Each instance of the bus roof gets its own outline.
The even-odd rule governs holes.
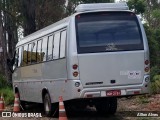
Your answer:
[[[101,3],[87,4],[81,4],[76,7],[75,12],[83,12],[87,11],[100,10],[129,10],[128,6],[126,6],[128,5],[124,2],[120,3]]]

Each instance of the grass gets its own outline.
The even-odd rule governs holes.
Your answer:
[[[3,95],[5,101],[5,105],[13,104],[14,102],[14,97],[13,90],[10,84],[8,84],[8,83],[3,75],[0,75],[0,95],[4,94]]]
[[[137,102],[140,104],[144,104],[149,103],[149,100],[147,96],[143,95],[138,97],[137,98]]]
[[[138,95],[140,96],[135,96],[135,102],[138,106],[139,103],[139,105],[146,104],[150,102],[149,99],[149,95]]]
[[[8,87],[6,86],[10,86],[9,85],[6,79],[3,75],[0,74],[0,89],[3,88]]]
[[[14,100],[14,96],[13,91],[11,87],[7,87],[5,88],[1,88],[0,90],[0,94],[3,94],[4,100],[6,105],[13,104]]]

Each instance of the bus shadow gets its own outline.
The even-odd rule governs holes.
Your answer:
[[[74,112],[71,113],[73,114],[67,114],[68,119],[73,120],[107,120],[105,119],[110,120],[123,120],[123,117],[119,115],[115,114],[115,115],[104,114],[98,113],[95,111],[77,111],[79,112],[74,111]]]
[[[43,110],[43,104],[31,103],[28,104],[24,106],[26,107],[21,110],[23,111],[28,112],[39,113],[43,113],[44,108]],[[24,109],[25,110],[23,110],[23,109]]]
[[[105,119],[110,120],[122,120],[124,119],[122,115],[116,113],[115,115],[103,114],[96,112],[98,111],[87,109],[83,110],[78,110],[70,111],[66,111],[67,118],[70,120],[107,120]],[[25,110],[24,110],[25,112],[38,113],[42,113],[42,116],[45,117],[46,117],[43,111],[43,104],[31,104],[27,105]],[[54,118],[57,119],[58,117],[58,115],[55,115],[54,117],[54,115],[50,118]],[[57,111],[58,113],[58,110]]]

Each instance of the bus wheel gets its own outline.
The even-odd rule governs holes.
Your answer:
[[[23,110],[27,109],[26,108],[26,102],[25,101],[21,101],[20,99],[20,103],[21,107],[19,107]]]
[[[106,99],[97,99],[95,103],[96,111],[97,109],[98,114],[105,115],[107,115],[109,112],[109,98],[104,98]]]
[[[54,112],[54,115],[58,115],[55,113],[59,113],[57,112],[58,110],[58,104],[56,103],[52,104],[51,101],[50,97],[48,93],[46,93],[43,99],[44,107],[44,111],[46,116],[51,117],[53,114]]]
[[[110,98],[109,101],[109,113],[113,115],[114,114],[116,113],[117,107],[117,98],[113,97],[114,98]]]

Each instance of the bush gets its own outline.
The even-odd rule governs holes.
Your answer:
[[[11,104],[13,104],[14,100],[14,97],[13,90],[10,84],[9,85],[6,79],[3,75],[0,74],[0,97],[2,93],[5,101],[5,103],[6,105]]]
[[[155,66],[151,68],[151,73],[150,74],[151,78],[150,79],[152,83],[153,81],[154,83],[155,79],[154,77],[157,75],[160,75],[160,69],[156,66]]]
[[[5,105],[12,104],[13,104],[14,100],[14,96],[13,91],[11,87],[8,87],[0,89],[0,94],[4,94],[3,95],[5,101]]]
[[[160,93],[160,75],[155,75],[153,78],[152,82],[151,80],[151,93],[156,94],[156,93]]]
[[[8,84],[5,77],[4,76],[0,74],[0,89],[8,86]]]

